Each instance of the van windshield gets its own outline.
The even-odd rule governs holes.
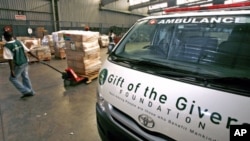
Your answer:
[[[152,65],[156,64],[162,66],[161,73],[164,66],[171,67],[177,71],[179,70],[185,73],[199,74],[205,76],[214,76],[214,78],[239,78],[250,79],[250,17],[244,16],[208,16],[206,17],[192,17],[184,18],[180,17],[176,18],[149,19],[140,21],[133,26],[133,27],[119,44],[115,51],[110,55],[122,59],[126,59],[126,62],[145,61],[144,66],[140,65],[136,68],[143,67],[148,70],[150,69],[155,70]]]

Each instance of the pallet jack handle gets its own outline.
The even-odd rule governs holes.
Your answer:
[[[49,67],[62,74],[65,73],[61,71],[54,67],[43,61],[40,61],[40,63],[45,65]]]
[[[49,67],[62,74],[62,78],[64,79],[64,85],[66,85],[66,86],[71,84],[72,83],[77,83],[85,79],[84,77],[80,76],[77,75],[72,68],[69,68],[65,69],[65,72],[63,72],[54,67],[43,61],[41,61],[39,62]]]

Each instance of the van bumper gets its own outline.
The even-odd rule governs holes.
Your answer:
[[[98,104],[96,104],[96,114],[97,126],[99,134],[102,140],[103,141],[119,140],[120,141],[138,141],[138,138],[135,137],[131,134],[122,128],[113,121],[107,114],[107,113],[102,111]]]

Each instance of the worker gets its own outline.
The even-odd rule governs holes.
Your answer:
[[[5,40],[6,40],[6,44],[4,45],[3,52],[3,57],[8,60],[10,69],[10,75],[9,79],[16,88],[22,95],[21,98],[29,97],[34,95],[35,93],[32,87],[30,79],[28,73],[28,59],[25,52],[29,53],[30,55],[34,57],[39,61],[40,61],[39,58],[32,53],[30,51],[22,42],[14,39],[13,36],[12,32],[6,31],[5,31],[3,35]],[[23,78],[22,79],[22,82],[19,81],[19,77]]]
[[[90,28],[87,24],[84,28],[85,31],[89,31],[90,29]]]
[[[112,29],[109,31],[108,37],[109,35],[109,42],[107,54],[109,54],[114,47],[115,45],[114,39],[116,35],[115,34]]]

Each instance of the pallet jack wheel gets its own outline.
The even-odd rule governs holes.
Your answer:
[[[66,87],[71,85],[71,81],[69,80],[64,79],[64,86]]]
[[[67,73],[63,72],[62,74],[62,78],[64,81],[63,80],[64,83],[65,88],[66,87],[71,85],[71,81],[69,79],[69,75]]]

